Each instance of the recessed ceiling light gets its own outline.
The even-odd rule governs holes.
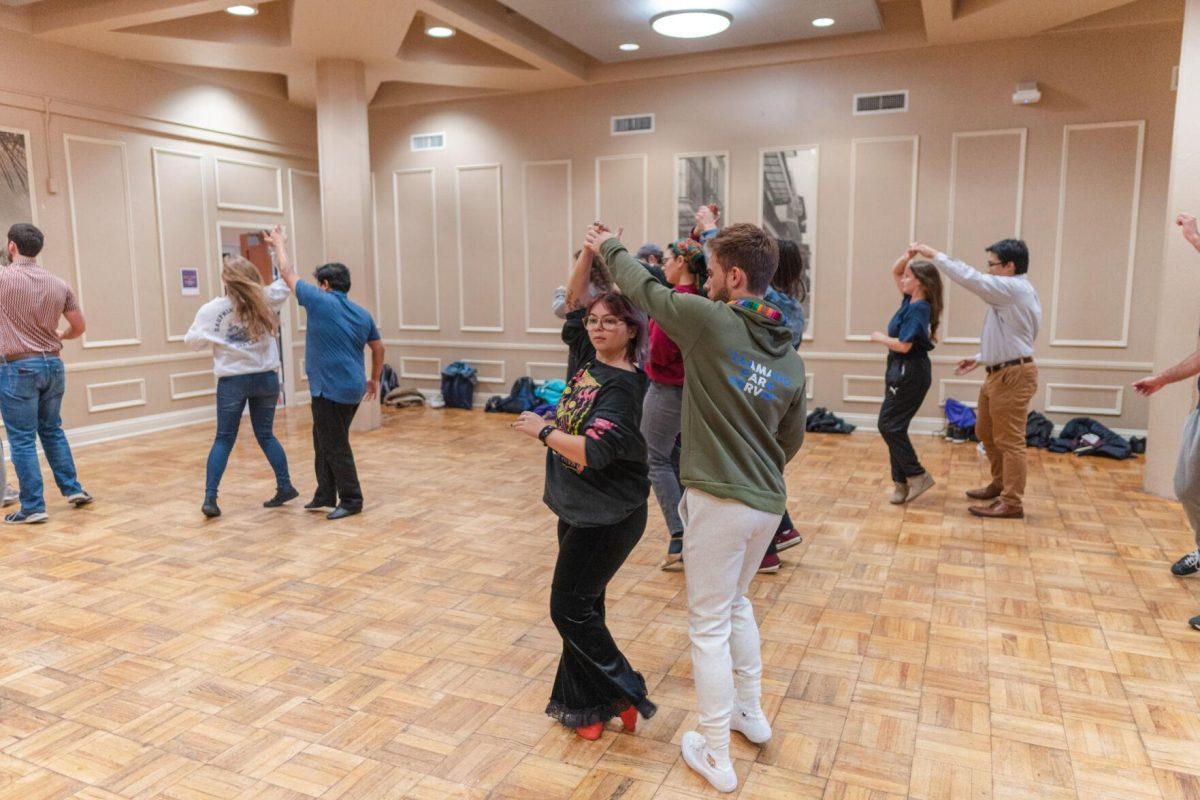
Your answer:
[[[629,42],[631,43],[624,43],[619,45],[619,49],[628,52],[640,50],[640,46],[636,43]]]
[[[234,5],[226,8],[227,13],[233,15],[246,17],[253,16],[258,14],[258,9],[254,6],[241,4],[243,5]]]
[[[829,27],[835,24],[835,20],[827,17],[823,17],[812,20],[812,25],[820,28]]]
[[[675,38],[699,38],[711,36],[722,32],[731,26],[732,16],[724,11],[709,9],[704,10],[692,9],[665,12],[650,18],[651,26],[659,34]]]
[[[425,33],[429,36],[436,38],[449,38],[455,35],[455,29],[441,20],[425,14]]]

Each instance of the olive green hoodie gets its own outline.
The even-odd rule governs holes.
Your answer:
[[[786,488],[781,472],[802,445],[805,423],[805,368],[802,360],[791,344],[791,337],[778,309],[762,301],[719,303],[697,295],[677,293],[659,283],[629,253],[617,239],[610,239],[601,246],[601,254],[621,291],[654,319],[682,351],[685,366],[680,473],[683,485],[769,513],[782,514],[786,509]]]

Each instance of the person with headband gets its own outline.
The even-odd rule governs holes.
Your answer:
[[[292,292],[281,277],[264,288],[257,266],[240,256],[224,256],[221,274],[225,294],[200,307],[184,341],[196,350],[212,344],[214,355],[214,373],[218,379],[216,396],[217,418],[216,434],[207,459],[205,493],[201,511],[206,517],[215,518],[223,513],[217,503],[219,485],[237,437],[243,412],[248,404],[252,430],[275,475],[276,495],[263,503],[264,507],[278,507],[299,496],[291,481],[285,451],[273,432],[273,422],[280,392],[279,372],[281,363],[277,340],[278,312]]]
[[[605,623],[605,589],[641,538],[647,521],[648,484],[645,442],[639,429],[647,378],[638,365],[644,358],[647,322],[624,295],[609,291],[584,301],[593,248],[586,246],[568,281],[567,298],[569,309],[561,334],[578,366],[562,394],[552,423],[531,412],[523,412],[511,427],[546,446],[544,501],[558,518],[558,549],[550,597],[550,617],[564,642],[546,713],[587,740],[599,739],[606,721],[618,715],[627,731],[634,732],[639,714],[648,719],[657,711],[648,697],[645,681],[620,651]]]
[[[663,515],[669,536],[668,552],[660,563],[660,569],[674,571],[684,568],[682,555],[684,528],[678,509],[682,494],[678,471],[684,376],[683,357],[678,347],[656,322],[650,320],[650,354],[645,369],[650,382],[643,408],[641,430],[647,445],[650,482]],[[671,243],[664,254],[663,269],[667,280],[680,294],[698,294],[698,284],[703,282],[707,269],[703,250],[697,241],[689,238]]]

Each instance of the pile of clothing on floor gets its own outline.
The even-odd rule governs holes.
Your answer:
[[[526,411],[531,411],[543,417],[555,410],[566,385],[565,381],[559,379],[545,381],[538,386],[531,377],[521,377],[514,382],[507,397],[494,396],[489,399],[485,407],[485,412],[494,412],[519,414]]]
[[[1145,437],[1124,438],[1094,419],[1082,416],[1066,422],[1057,438],[1054,434],[1054,423],[1043,414],[1035,410],[1029,410],[1026,423],[1026,443],[1028,447],[1046,449],[1058,453],[1071,453],[1081,456],[1098,456],[1121,460],[1145,451],[1146,441]],[[947,421],[946,438],[953,442],[978,441],[975,432],[976,417],[973,410],[958,401],[948,398],[944,404]]]

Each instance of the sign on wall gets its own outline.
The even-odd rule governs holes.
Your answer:
[[[200,294],[199,283],[199,270],[196,268],[183,268],[180,270],[181,278],[181,294],[184,296],[197,296]]]

